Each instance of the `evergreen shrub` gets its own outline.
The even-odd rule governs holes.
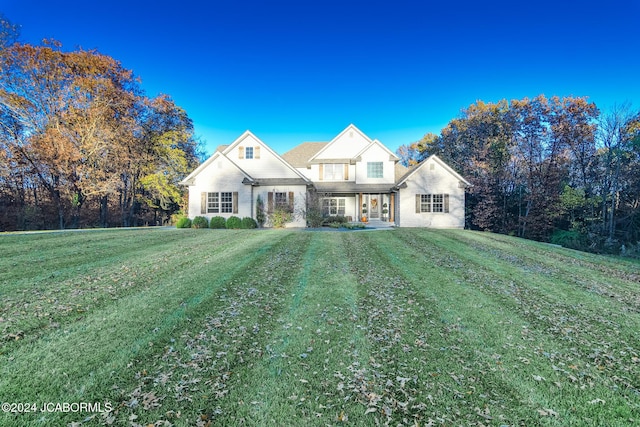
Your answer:
[[[222,229],[226,228],[226,219],[220,216],[216,216],[211,218],[210,224],[210,228],[215,229]]]
[[[191,228],[192,222],[188,217],[181,217],[177,220],[176,224],[176,228]]]
[[[243,217],[241,221],[241,228],[246,229],[252,229],[257,228],[257,223],[253,218],[249,217]]]
[[[242,228],[242,221],[239,217],[235,216],[230,216],[226,221],[226,228],[229,229],[238,229]]]
[[[197,216],[193,219],[192,223],[192,227],[198,229],[207,228],[209,227],[209,223],[207,218],[202,216]]]

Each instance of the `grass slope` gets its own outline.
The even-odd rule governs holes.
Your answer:
[[[65,425],[190,425],[395,425],[640,425],[640,265],[636,262],[596,256],[503,236],[476,232],[403,229],[388,231],[335,233],[263,230],[178,230],[152,229],[0,236],[0,403],[36,403],[35,413],[0,413],[0,425],[17,426]],[[102,411],[40,411],[42,403],[100,403]]]

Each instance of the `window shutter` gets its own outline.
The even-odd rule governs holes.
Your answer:
[[[200,213],[202,214],[206,214],[207,212],[207,193],[205,192],[201,192],[201,208]]]
[[[242,146],[241,145],[238,149],[238,158],[240,159],[244,159],[244,147]]]
[[[290,211],[293,212],[294,208],[294,194],[293,192],[289,192],[288,195],[288,202]]]
[[[449,213],[449,194],[444,194],[443,198],[444,204],[444,213]]]
[[[254,149],[254,159],[260,159],[260,146],[255,146]]]
[[[273,203],[274,196],[273,192],[268,192],[267,209],[267,210],[269,213],[273,212]]]
[[[319,180],[323,180],[323,164],[319,164]]]
[[[237,214],[238,212],[238,192],[233,192],[232,195],[232,210],[234,214]]]
[[[415,205],[416,213],[420,213],[421,211],[421,196],[420,194],[416,194],[415,199]]]
[[[348,180],[349,178],[349,164],[347,163],[348,164],[344,164],[344,180]]]

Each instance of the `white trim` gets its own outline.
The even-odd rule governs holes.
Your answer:
[[[234,165],[247,179],[253,181],[254,179],[234,162],[224,154],[218,151],[215,152],[215,153],[202,163],[193,171],[185,178],[178,183],[180,184],[189,186],[193,185],[193,181],[196,177],[199,174],[219,157],[224,158]]]
[[[245,132],[227,147],[225,149],[223,152],[225,155],[232,151],[235,147],[248,137],[250,136],[260,143],[260,145],[264,148],[270,153],[285,166],[306,182],[311,183],[309,179],[283,159],[283,158],[274,151],[265,143],[250,131],[246,130]],[[264,154],[260,153],[261,160],[264,156]]]
[[[354,131],[361,135],[364,139],[370,143],[374,142],[368,137],[368,136],[361,131],[360,131],[355,125],[351,124],[348,126],[321,149],[315,155],[311,157],[308,161],[310,163],[325,151],[341,137],[349,131]]]
[[[470,183],[460,175],[447,164],[437,156],[433,154],[419,164],[406,176],[395,184],[397,188],[408,180],[420,169],[427,163],[431,160],[434,160],[448,172],[454,176],[454,177],[468,186],[472,186],[472,184]]]
[[[367,151],[372,147],[375,145],[377,145],[387,152],[390,156],[391,156],[389,160],[394,161],[399,161],[400,159],[383,144],[377,139],[374,139],[374,140],[353,157],[357,159],[360,157]]]
[[[249,179],[249,180],[254,181],[255,179],[236,164],[228,155],[234,148],[236,146],[249,137],[254,138],[262,147],[268,151],[286,167],[307,183],[312,183],[309,179],[283,159],[280,155],[273,151],[270,147],[248,130],[247,130],[222,151],[217,151],[202,163],[184,179],[179,183],[183,185],[193,185],[193,181],[198,174],[199,174],[217,158],[221,156],[227,159]],[[263,157],[264,153],[261,153],[261,157]]]

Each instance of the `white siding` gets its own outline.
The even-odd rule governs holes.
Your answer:
[[[357,184],[380,184],[384,183],[393,184],[395,181],[395,162],[389,159],[389,153],[377,144],[374,144],[360,156],[361,160],[355,163],[355,180]],[[368,178],[367,173],[367,162],[383,162],[383,178]]]
[[[404,227],[460,228],[464,228],[464,218],[465,196],[464,188],[460,188],[458,179],[446,170],[434,160],[428,160],[423,166],[414,173],[406,183],[408,187],[400,189],[399,200],[399,226]],[[416,194],[449,194],[449,213],[416,213]]]
[[[317,171],[318,167],[317,165],[313,165],[310,169],[306,167],[298,168],[296,168],[296,170],[307,178],[313,181],[318,179],[317,178]],[[313,170],[314,172],[313,166],[315,166],[316,175],[313,175]]]
[[[260,140],[249,134],[226,150],[225,155],[240,167],[244,171],[249,175],[255,178],[300,178],[297,174],[270,151]],[[254,151],[254,158],[250,159],[246,158],[246,147],[252,147]],[[256,158],[256,147],[259,147],[259,158]]]
[[[320,155],[316,157],[316,160],[327,159],[338,159],[353,158],[368,145],[372,142],[357,130],[350,126],[337,137],[328,145],[325,148]]]
[[[277,186],[272,188],[260,187],[254,187],[254,207],[259,194],[262,199],[265,211],[268,211],[268,192],[278,192],[293,193],[294,197],[294,220],[286,225],[287,228],[298,227],[306,227],[305,209],[306,207],[306,186],[302,185],[285,185],[281,186]],[[255,219],[255,211],[253,216]],[[265,226],[269,226],[268,222]]]
[[[377,140],[373,142],[353,126],[349,126],[330,143],[312,166],[294,169],[250,132],[246,132],[223,151],[216,153],[183,181],[189,188],[189,218],[202,215],[207,217],[222,216],[255,217],[256,203],[259,194],[268,208],[268,192],[294,193],[295,220],[286,227],[305,227],[306,185],[261,186],[253,187],[242,183],[245,178],[250,177],[258,181],[269,178],[283,179],[300,178],[300,174],[317,183],[331,182],[323,179],[320,163],[334,161],[346,162],[357,159],[355,164],[348,164],[348,179],[341,181],[359,184],[379,184],[391,188],[395,183],[395,162],[392,155]],[[464,217],[465,191],[459,183],[462,178],[436,157],[432,156],[423,163],[404,183],[395,198],[395,220],[398,226],[407,227],[464,228]],[[238,192],[237,213],[201,213],[201,194],[212,192]],[[447,194],[449,212],[428,213],[416,212],[416,194]],[[357,221],[359,212],[359,193],[370,193],[356,190],[356,196],[345,197],[345,214]],[[368,162],[383,162],[383,174],[382,178],[369,178],[367,168]],[[246,159],[246,150],[249,146],[253,148],[253,158]],[[381,203],[388,202],[388,195],[381,194]]]
[[[241,183],[246,176],[224,156],[220,155],[195,177],[194,185],[189,186],[189,217],[204,216],[210,219],[212,216],[222,216],[226,218],[233,216],[243,217],[246,216],[251,216],[251,194],[250,196],[251,187]],[[201,213],[201,192],[238,192],[238,213]]]

